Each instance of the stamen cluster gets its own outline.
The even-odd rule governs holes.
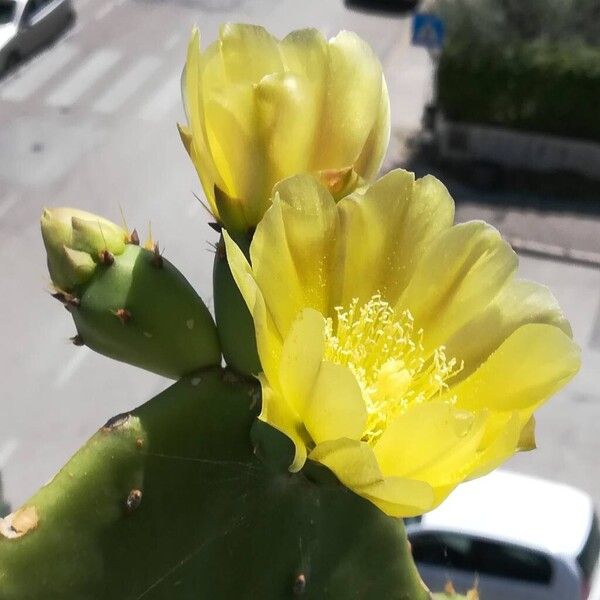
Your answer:
[[[335,308],[337,318],[328,318],[326,325],[326,343],[325,358],[329,361],[347,366],[355,376],[362,391],[368,414],[367,423],[361,440],[371,443],[376,442],[392,420],[412,405],[432,400],[448,388],[448,380],[463,369],[456,359],[447,357],[443,345],[427,354],[423,344],[423,329],[415,330],[413,315],[407,309],[398,314],[378,292],[362,305],[356,297],[347,308],[339,306]]]

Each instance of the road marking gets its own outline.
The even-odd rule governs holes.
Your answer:
[[[20,73],[9,81],[0,91],[0,97],[4,100],[18,102],[26,99],[48,81],[77,55],[79,51],[77,48],[67,43],[63,43],[49,50],[37,60],[28,65],[22,67],[22,76]]]
[[[84,61],[79,68],[72,73],[70,77],[50,94],[46,100],[46,104],[57,107],[72,105],[92,86],[116,64],[120,58],[120,53],[114,50],[108,49],[103,49],[95,52]]]
[[[0,448],[0,469],[4,468],[7,465],[10,458],[16,449],[18,445],[18,441],[14,438],[10,438],[4,442]]]
[[[176,103],[180,102],[181,95],[180,80],[180,74],[178,73],[169,78],[157,91],[142,108],[139,114],[140,119],[151,121],[157,121],[167,113]]]
[[[175,47],[175,46],[179,41],[181,39],[182,35],[181,33],[176,33],[172,35],[171,35],[163,45],[163,50],[168,51]]]
[[[597,307],[591,333],[589,340],[589,344],[590,348],[596,349],[600,349],[600,302]]]
[[[161,62],[158,58],[151,56],[143,58],[131,68],[94,103],[93,110],[106,114],[114,112],[124,104],[160,66]]]
[[[85,346],[75,348],[76,352],[72,357],[60,371],[54,382],[54,387],[59,389],[63,387],[81,366],[87,357],[91,354],[91,350]]]
[[[78,17],[77,18],[75,24],[68,32],[67,35],[68,39],[76,36],[80,33],[83,28],[87,23],[87,21]]]
[[[0,220],[4,217],[6,213],[8,213],[13,206],[17,204],[18,200],[16,195],[12,194],[5,198],[0,201]]]
[[[115,6],[114,2],[109,2],[105,4],[95,13],[94,18],[96,20],[100,20],[109,14],[115,7]]]

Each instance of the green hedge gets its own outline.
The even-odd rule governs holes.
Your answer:
[[[437,91],[438,105],[449,119],[453,120],[503,126],[520,130],[541,132],[569,137],[600,141],[600,48],[578,44],[562,44],[543,42],[533,42],[503,47],[475,45],[454,40],[446,46],[440,59],[437,77]]]

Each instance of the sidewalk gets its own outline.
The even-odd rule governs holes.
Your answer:
[[[429,173],[437,175],[449,188],[457,204],[457,221],[484,219],[499,229],[517,250],[524,253],[600,267],[600,189],[589,189],[586,197],[571,197],[563,191],[559,194],[543,191],[535,192],[517,187],[502,189],[476,189],[443,165],[436,164],[430,153],[419,152],[422,139],[422,115],[425,107],[433,98],[434,64],[426,49],[410,45],[409,33],[390,52],[383,61],[390,97],[392,130],[389,149],[383,166],[382,173],[401,165],[415,171],[420,176]]]
[[[422,116],[424,108],[433,98],[433,89],[432,85],[434,66],[427,50],[423,48],[412,46],[410,42],[410,29],[407,28],[407,37],[396,45],[383,61],[383,67],[386,78],[390,100],[391,120],[391,131],[390,144],[383,167],[382,172],[398,166],[407,164],[413,153],[411,141],[420,134],[422,126]]]

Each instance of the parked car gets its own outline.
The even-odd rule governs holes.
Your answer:
[[[345,0],[345,5],[351,8],[354,6],[367,9],[393,11],[398,11],[403,12],[416,9],[420,1],[421,0]]]
[[[75,14],[71,0],[0,0],[0,74],[13,69],[22,60],[53,40],[72,23]]]
[[[588,495],[572,487],[506,471],[498,471],[483,478],[462,485],[438,508],[419,519],[408,520],[407,529],[414,558],[425,583],[433,589],[442,589],[449,580],[457,590],[468,590],[476,581],[482,598],[486,600],[600,600],[600,570],[598,564],[600,549],[600,528],[592,500]]]

